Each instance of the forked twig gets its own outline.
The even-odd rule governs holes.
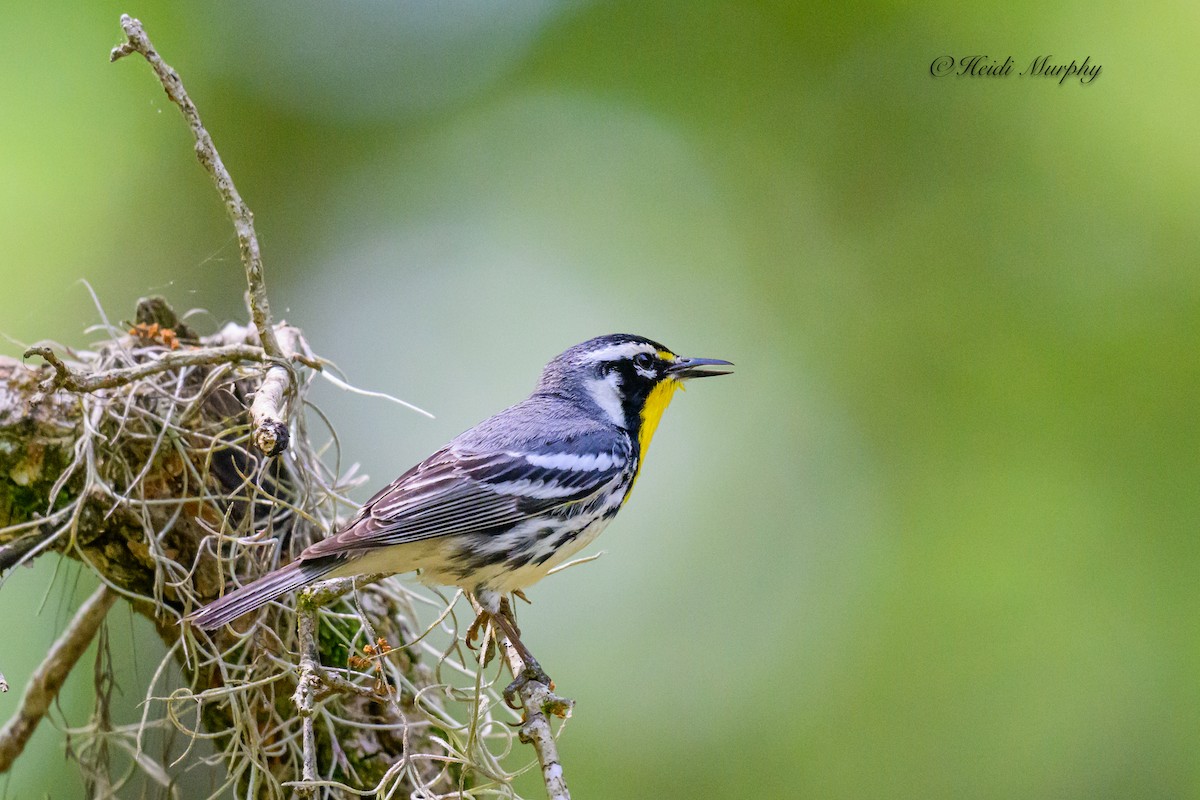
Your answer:
[[[238,191],[177,72],[163,61],[138,20],[123,14],[119,20],[127,40],[113,49],[110,55],[111,63],[134,52],[140,53],[150,65],[170,100],[178,106],[194,137],[196,157],[208,173],[224,204],[234,226],[246,275],[251,316],[264,352],[271,359],[282,360],[287,356],[277,337],[270,310],[260,249],[254,226],[253,214]],[[284,397],[294,388],[291,373],[277,362],[268,366],[251,411],[255,424],[254,443],[270,457],[286,450],[289,440],[289,429],[283,414],[285,407]]]
[[[239,193],[177,72],[163,61],[146,34],[140,21],[123,14],[119,21],[128,40],[111,50],[110,63],[135,52],[144,56],[162,85],[169,99],[179,107],[193,134],[197,158],[209,174],[224,203],[234,225],[247,277],[251,315],[264,349],[270,357],[281,358],[284,354],[274,333],[259,246],[253,223],[253,215]]]

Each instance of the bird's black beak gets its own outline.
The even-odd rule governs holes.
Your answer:
[[[715,366],[733,366],[732,362],[718,359],[678,357],[672,365],[667,368],[667,374],[678,380],[686,380],[695,378],[729,374],[731,370],[715,370],[709,368]]]

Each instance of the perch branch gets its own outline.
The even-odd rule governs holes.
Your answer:
[[[31,678],[18,710],[0,732],[0,773],[7,771],[47,712],[71,670],[86,650],[119,594],[102,584],[81,607]]]
[[[518,733],[521,742],[532,745],[537,755],[549,800],[570,800],[570,796],[548,716],[548,713],[566,719],[571,712],[573,701],[553,693],[551,687],[537,681],[529,680],[518,691],[523,710],[523,721]],[[493,624],[492,629],[502,651],[507,664],[514,677],[523,674],[526,666],[521,656],[511,642]],[[471,602],[477,614],[484,609],[472,595]]]

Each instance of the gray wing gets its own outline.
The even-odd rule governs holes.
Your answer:
[[[591,498],[627,468],[632,454],[632,443],[622,431],[594,430],[557,440],[543,441],[526,448],[484,453],[473,451],[456,442],[433,454],[371,498],[341,532],[306,549],[300,557],[305,560],[449,535],[505,528],[530,517]]]

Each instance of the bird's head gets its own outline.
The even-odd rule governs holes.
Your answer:
[[[675,390],[688,380],[701,377],[728,374],[729,370],[711,369],[720,366],[732,366],[731,362],[717,359],[680,357],[658,342],[630,334],[614,334],[594,338],[566,350],[545,367],[538,389],[566,395],[596,412],[609,422],[634,434],[640,443],[643,455],[657,425]]]

